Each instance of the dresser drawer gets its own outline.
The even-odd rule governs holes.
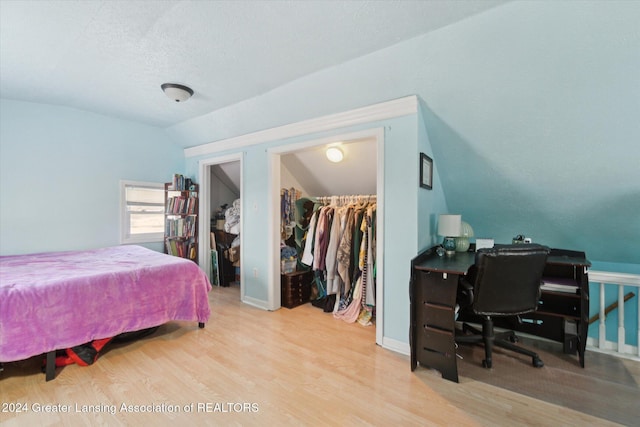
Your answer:
[[[282,289],[281,294],[284,299],[284,297],[291,298],[296,297],[309,299],[311,295],[311,290],[309,284],[296,289]]]
[[[311,283],[314,274],[310,271],[307,272],[297,272],[282,274],[281,277],[281,283],[290,286],[303,283]]]
[[[292,308],[310,301],[311,295],[311,284],[312,286],[313,273],[309,271],[310,272],[298,272],[282,274],[281,277],[281,306],[288,308]]]

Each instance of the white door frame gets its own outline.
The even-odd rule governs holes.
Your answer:
[[[268,216],[269,220],[269,240],[268,249],[269,269],[268,310],[278,310],[281,306],[280,283],[280,254],[278,250],[280,243],[280,160],[281,155],[301,150],[328,144],[333,142],[340,141],[347,143],[351,140],[374,139],[376,143],[377,161],[376,192],[377,196],[376,251],[376,343],[382,346],[384,321],[383,302],[384,255],[383,253],[384,243],[384,128],[379,127],[356,132],[336,135],[319,139],[312,139],[297,143],[267,149],[268,162],[269,196]]]
[[[241,215],[240,222],[240,259],[243,260],[244,236],[242,232],[242,227],[244,220],[244,215],[243,180],[243,152],[203,159],[198,162],[200,186],[199,215],[199,264],[213,283],[211,273],[210,238],[210,215],[211,211],[210,194],[211,172],[210,166],[219,164],[240,161],[240,211]],[[240,280],[240,289],[241,301],[245,298],[244,275],[241,268]]]

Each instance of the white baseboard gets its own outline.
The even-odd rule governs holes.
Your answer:
[[[382,343],[382,347],[389,350],[405,355],[410,355],[410,344],[393,339],[389,338],[383,337]]]
[[[254,307],[269,311],[268,302],[251,297],[245,296],[242,298],[242,302],[246,304],[250,305]]]
[[[586,351],[590,351],[602,353],[607,354],[618,357],[631,360],[640,361],[640,355],[638,352],[638,347],[634,346],[626,345],[623,352],[618,351],[616,342],[608,341],[605,342],[602,349],[599,344],[599,340],[594,338],[588,337],[586,345]]]

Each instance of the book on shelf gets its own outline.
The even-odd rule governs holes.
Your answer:
[[[193,182],[192,182],[190,178],[186,178],[181,174],[174,174],[172,180],[169,190],[180,191],[189,190]]]
[[[198,198],[192,195],[188,197],[181,196],[177,196],[169,197],[166,204],[165,213],[170,214],[184,214],[191,215],[196,214],[198,204],[197,202]]]
[[[170,255],[176,256],[184,258],[188,258],[195,261],[197,254],[197,243],[190,239],[188,241],[182,240],[175,238],[169,238],[166,242],[167,253]]]
[[[198,185],[181,174],[174,174],[170,182],[165,183],[165,225],[164,236],[166,253],[175,256],[192,260],[197,262],[198,252],[198,237],[197,233],[198,223]]]
[[[167,237],[194,237],[196,234],[196,228],[197,220],[195,216],[189,216],[187,217],[171,218],[167,218],[165,224],[165,233]]]

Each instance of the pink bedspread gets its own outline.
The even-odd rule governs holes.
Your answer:
[[[205,273],[192,261],[160,253],[138,246],[119,246],[94,250],[34,254],[0,257],[0,362],[16,361],[51,351],[71,347],[97,339],[156,326],[174,320],[206,322],[211,314],[207,296],[211,286]]]

